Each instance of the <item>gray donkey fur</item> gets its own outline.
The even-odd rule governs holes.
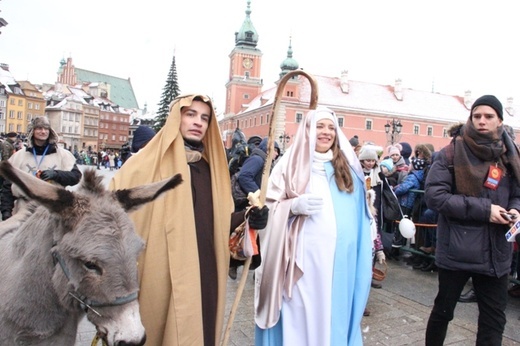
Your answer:
[[[140,319],[138,302],[135,298],[138,290],[137,267],[138,256],[144,246],[144,241],[137,235],[127,212],[134,210],[143,204],[152,201],[164,192],[172,189],[182,182],[180,175],[164,181],[130,189],[111,192],[105,190],[95,171],[86,171],[79,191],[73,192],[38,179],[11,166],[7,161],[0,165],[0,174],[20,188],[30,201],[28,209],[18,213],[10,219],[0,223],[0,345],[74,345],[79,321],[85,314],[85,307],[73,295],[94,307],[86,312],[88,318],[96,327],[99,334],[108,345],[143,345],[147,337]]]

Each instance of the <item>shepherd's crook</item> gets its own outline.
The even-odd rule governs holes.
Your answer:
[[[260,191],[260,204],[262,207],[265,203],[268,180],[271,169],[272,162],[271,158],[274,150],[276,119],[277,118],[281,101],[284,96],[283,91],[288,81],[299,75],[306,77],[310,83],[311,91],[309,109],[316,109],[318,101],[318,88],[317,83],[313,77],[302,70],[296,70],[288,73],[281,79],[278,85],[269,122],[268,142],[266,159],[263,170]],[[244,264],[242,274],[236,294],[234,302],[231,308],[225,332],[222,343],[223,346],[227,346],[229,339],[230,333],[238,306],[244,289],[252,258],[248,257]]]

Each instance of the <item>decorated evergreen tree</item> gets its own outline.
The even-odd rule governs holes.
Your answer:
[[[169,105],[176,97],[180,95],[180,91],[177,80],[177,76],[175,58],[174,54],[170,69],[168,75],[159,104],[158,103],[159,108],[156,116],[154,120],[154,130],[157,132],[163,127],[165,123],[169,113]]]

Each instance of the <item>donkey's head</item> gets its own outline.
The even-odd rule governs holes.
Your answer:
[[[109,345],[144,345],[146,335],[140,319],[138,300],[137,258],[144,246],[144,242],[136,233],[133,225],[127,213],[153,200],[163,193],[175,187],[183,181],[179,175],[164,181],[130,189],[108,192],[101,183],[102,179],[90,170],[85,172],[81,187],[76,193],[38,179],[13,167],[8,163],[1,163],[0,173],[23,191],[26,196],[46,209],[37,211],[46,215],[48,225],[53,228],[54,245],[51,251],[56,264],[52,280],[54,288],[62,304],[69,309],[84,309],[87,313],[87,317],[96,327],[98,332]]]

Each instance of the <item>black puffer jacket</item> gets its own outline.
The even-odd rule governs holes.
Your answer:
[[[425,199],[428,207],[439,213],[437,232],[436,263],[440,268],[451,270],[462,270],[490,276],[503,276],[509,272],[512,256],[512,243],[508,243],[505,238],[508,226],[489,222],[491,204],[499,205],[508,210],[513,209],[520,210],[520,187],[514,177],[509,174],[502,178],[496,191],[484,188],[479,197],[471,197],[457,193],[454,186],[453,169],[450,164],[458,164],[447,157],[445,147],[437,155],[427,177],[426,184]],[[507,172],[513,172],[509,168]]]

